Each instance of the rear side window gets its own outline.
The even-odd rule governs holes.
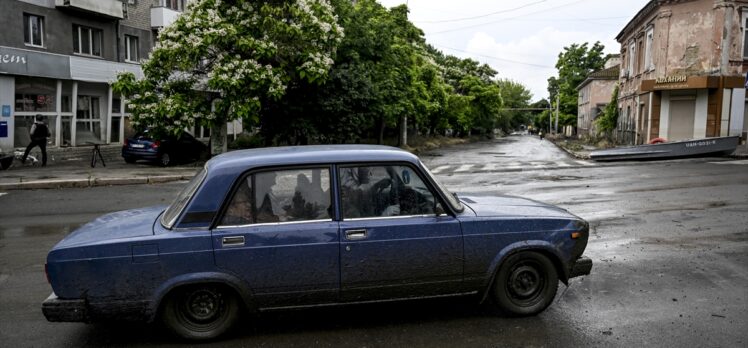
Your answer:
[[[236,226],[260,223],[286,222],[320,220],[332,220],[332,215],[329,168],[304,168],[263,171],[251,174],[242,179],[237,186],[228,204],[219,226]]]

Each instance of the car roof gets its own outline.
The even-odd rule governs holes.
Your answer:
[[[293,146],[260,148],[234,151],[222,154],[212,159],[207,163],[208,171],[220,171],[236,169],[247,169],[253,167],[317,164],[361,162],[389,162],[396,161],[417,163],[419,159],[415,155],[395,147],[376,145],[309,145],[307,146]]]

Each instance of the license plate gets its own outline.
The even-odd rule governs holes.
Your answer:
[[[142,144],[131,144],[131,147],[134,148],[143,148],[146,146]]]

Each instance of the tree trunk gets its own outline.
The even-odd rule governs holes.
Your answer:
[[[400,122],[400,133],[398,141],[398,146],[401,147],[407,146],[407,116],[402,116]]]
[[[214,156],[223,153],[227,152],[227,123],[223,123],[220,125],[215,125],[211,126],[211,133],[210,137],[211,149],[211,155]]]

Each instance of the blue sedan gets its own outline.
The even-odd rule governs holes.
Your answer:
[[[358,145],[331,145],[256,149],[231,152],[211,159],[170,205],[117,212],[97,218],[64,238],[48,253],[46,270],[53,292],[41,307],[49,321],[88,322],[115,318],[148,321],[160,320],[179,337],[200,340],[221,336],[234,325],[243,309],[251,311],[473,294],[512,315],[532,315],[542,312],[554,300],[559,282],[590,273],[592,261],[582,255],[589,237],[587,222],[558,207],[516,197],[452,194],[432,175],[416,156],[393,147]]]

